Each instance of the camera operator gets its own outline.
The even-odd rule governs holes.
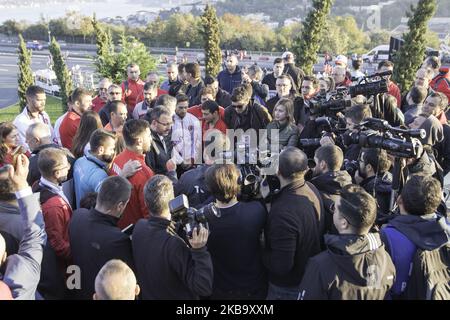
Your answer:
[[[377,205],[378,218],[388,214],[390,210],[390,200],[392,188],[392,174],[388,171],[391,167],[391,162],[388,157],[386,150],[375,148],[362,148],[359,160],[359,167],[357,173],[361,180],[358,184],[376,199]]]
[[[443,133],[444,136],[442,141],[437,143],[434,147],[437,152],[436,158],[442,167],[444,171],[444,175],[450,171],[450,127],[447,120],[445,113],[448,107],[448,99],[443,93],[437,92],[433,93],[426,98],[423,108],[423,113],[429,115],[433,115],[439,120],[442,125]]]
[[[148,181],[144,189],[145,202],[151,218],[139,220],[134,228],[132,239],[133,254],[137,272],[137,276],[142,292],[142,299],[172,300],[177,299],[190,300],[197,299],[201,296],[208,296],[212,293],[213,273],[213,268],[210,255],[206,248],[209,231],[202,226],[193,230],[192,237],[189,241],[191,248],[175,233],[174,224],[171,220],[171,214],[169,208],[169,201],[174,198],[172,182],[166,176],[157,175]]]
[[[325,232],[337,234],[337,231],[333,224],[333,213],[331,210],[332,204],[336,202],[342,188],[352,183],[352,179],[346,170],[340,170],[343,164],[343,151],[337,146],[330,144],[319,147],[315,152],[314,159],[316,165],[313,170],[313,177],[310,181],[319,191],[321,194],[325,210]]]
[[[360,105],[355,105],[346,110],[345,115],[347,126],[348,132],[353,132],[357,131],[356,127],[366,119],[372,117],[371,108],[366,104],[362,104]],[[359,156],[361,148],[358,144],[351,144],[345,148],[344,153],[344,159],[351,161],[356,161]]]
[[[400,109],[400,105],[396,103],[400,98],[395,97],[388,93],[380,93],[367,97],[368,101],[372,101],[371,106],[372,113],[373,117],[383,119],[387,121],[391,126],[396,127],[400,126],[404,124],[404,117]],[[377,73],[385,71],[391,70],[391,67],[386,66],[382,61],[378,67]],[[383,76],[388,82],[388,91],[390,88],[390,84],[396,85],[389,81],[389,76]]]
[[[268,300],[279,299],[297,299],[299,287],[308,258],[320,252],[321,237],[324,229],[324,209],[319,191],[310,183],[306,182],[304,176],[308,169],[308,161],[305,153],[295,147],[288,147],[279,155],[279,164],[278,175],[281,185],[280,193],[274,195],[265,230],[266,243],[265,264],[269,271],[269,279]]]
[[[344,187],[334,206],[333,222],[340,235],[325,235],[327,250],[309,259],[300,288],[298,300],[354,300],[359,299],[382,300],[388,297],[389,291],[394,282],[395,268],[389,255],[386,251],[378,233],[370,232],[376,218],[376,204],[374,199],[358,185],[349,185]]]
[[[267,292],[267,280],[262,258],[262,251],[260,240],[266,220],[267,213],[265,207],[258,201],[243,202],[236,200],[241,186],[238,181],[240,173],[234,164],[217,164],[210,167],[205,174],[206,185],[216,200],[215,204],[220,210],[222,216],[207,215],[211,235],[208,240],[208,247],[214,267],[214,277],[212,299],[265,299]]]
[[[409,175],[416,174],[421,174],[429,176],[433,176],[443,183],[443,171],[441,167],[434,156],[433,147],[434,145],[443,140],[443,129],[438,119],[432,115],[421,114],[410,124],[410,128],[415,129],[424,129],[426,134],[425,137],[420,139],[423,145],[423,150],[421,155],[415,159],[408,159],[406,168]]]

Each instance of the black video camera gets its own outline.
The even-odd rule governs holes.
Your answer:
[[[317,96],[310,100],[310,109],[311,115],[320,117],[323,116],[331,117],[335,118],[338,113],[343,111],[347,108],[351,106],[351,99],[348,98],[348,93],[347,88],[343,87],[338,87],[335,91],[331,92],[327,95],[328,94],[321,94]]]
[[[374,118],[369,118],[358,126],[362,130],[358,132],[349,132],[345,134],[343,140],[345,145],[358,144],[362,147],[377,148],[383,149],[395,156],[402,158],[419,158],[422,154],[423,147],[418,138],[419,136],[423,138],[426,133],[423,129],[410,129],[412,130],[391,127],[385,120]]]
[[[221,214],[220,209],[216,207],[214,203],[211,203],[199,209],[198,210],[189,206],[189,202],[187,196],[182,194],[169,202],[169,208],[172,216],[172,220],[177,223],[181,223],[188,237],[192,239],[192,232],[196,227],[198,231],[200,224],[204,227],[209,230],[209,227],[207,219],[207,215],[213,215],[220,218]]]
[[[357,84],[349,87],[349,93],[352,98],[358,95],[362,95],[368,98],[368,97],[376,95],[382,93],[388,92],[388,81],[382,77],[392,75],[392,71],[384,71],[386,72],[377,73],[361,78]],[[375,78],[382,78],[378,80],[372,80]]]

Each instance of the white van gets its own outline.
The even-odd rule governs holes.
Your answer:
[[[37,70],[37,71],[33,73],[35,85],[40,87],[44,89],[45,92],[51,95],[58,96],[59,96],[60,92],[60,88],[56,75],[54,71],[50,69],[45,69],[41,70]]]
[[[388,60],[389,58],[389,45],[379,45],[367,53],[362,55],[362,58],[364,62],[375,63],[384,60]]]

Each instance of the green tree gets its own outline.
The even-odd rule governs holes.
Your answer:
[[[369,34],[370,40],[368,44],[366,44],[366,50],[370,50],[378,45],[389,44],[390,39],[390,35],[388,31],[384,30],[379,30],[372,32]]]
[[[96,68],[96,72],[103,77],[111,77],[118,72],[115,63],[115,59],[114,46],[110,32],[106,32],[96,19],[95,14],[92,20],[92,24],[96,38],[97,54],[94,60],[94,64]]]
[[[312,72],[314,63],[317,61],[317,54],[319,50],[322,39],[323,30],[325,26],[325,22],[331,8],[333,0],[313,0],[313,6],[303,23],[303,31],[300,38],[296,39],[293,51],[297,57],[297,62],[307,75]]]
[[[427,29],[427,32],[425,37],[426,39],[426,46],[435,49],[439,49],[440,45],[440,40],[436,32],[431,31],[433,30]]]
[[[31,50],[27,50],[25,42],[21,34],[19,34],[18,62],[19,71],[18,74],[18,92],[20,109],[23,110],[27,103],[26,98],[26,90],[34,83],[33,78],[31,66],[31,57],[32,55]]]
[[[427,26],[429,20],[434,14],[436,8],[436,4],[435,0],[419,0],[416,7],[411,6],[411,12],[407,12],[409,31],[403,35],[404,43],[396,55],[394,60],[396,64],[396,68],[394,68],[394,79],[398,84],[402,92],[404,92],[409,89],[414,80],[415,71],[419,68],[423,60],[425,54]]]
[[[23,28],[23,26],[18,22],[14,20],[6,20],[0,27],[0,32],[4,34],[9,36],[9,37],[17,35],[22,32]]]
[[[110,77],[115,83],[119,83],[127,78],[126,66],[130,63],[134,62],[139,65],[140,69],[141,75],[145,76],[148,72],[156,69],[156,60],[151,56],[149,51],[143,43],[131,36],[126,36],[123,33],[120,42],[120,51],[114,55],[115,67],[115,73],[111,74]]]
[[[68,98],[72,92],[72,81],[71,76],[68,70],[65,62],[62,56],[60,47],[58,43],[54,37],[53,37],[50,45],[49,50],[51,54],[54,65],[54,69],[60,88],[60,94],[62,105],[64,110],[67,111],[67,104]]]
[[[206,74],[211,76],[216,77],[220,71],[222,60],[222,55],[220,45],[219,24],[215,9],[211,6],[207,5],[205,9],[204,13],[201,17],[201,20],[203,28],[202,33],[204,40],[205,62],[206,70]]]
[[[365,52],[364,46],[369,43],[370,39],[366,33],[362,31],[358,26],[354,17],[347,15],[342,17],[340,16],[334,18],[336,25],[340,28],[342,33],[346,34],[348,38],[348,47],[346,51],[338,52],[343,54],[350,53],[356,53],[360,54]]]

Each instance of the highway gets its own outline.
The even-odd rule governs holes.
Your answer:
[[[13,53],[0,53],[0,109],[12,105],[18,101],[17,88],[17,78],[18,72],[17,59],[17,55]],[[94,72],[94,67],[91,60],[83,58],[73,57],[69,56],[67,63],[69,68],[71,68],[76,65],[79,65],[82,70]],[[32,70],[34,71],[47,68],[48,56],[39,55],[34,55],[32,58]]]

